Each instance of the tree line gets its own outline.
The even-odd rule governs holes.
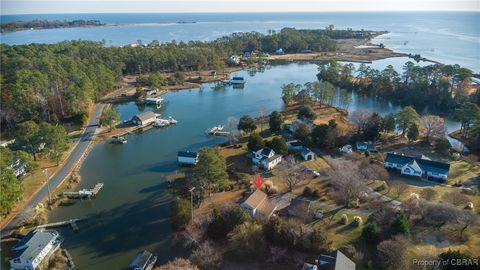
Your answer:
[[[285,28],[278,32],[272,31],[268,34],[261,34],[256,32],[236,33],[211,41],[170,42],[161,44],[155,48],[133,47],[106,47],[104,43],[88,41],[67,41],[54,44],[0,45],[2,53],[1,60],[2,69],[0,78],[2,86],[1,101],[2,109],[1,114],[2,128],[12,128],[14,124],[28,120],[40,121],[41,120],[53,123],[75,119],[86,119],[89,105],[119,85],[123,75],[130,74],[144,75],[149,73],[206,70],[223,70],[227,64],[228,57],[233,54],[240,54],[246,51],[272,52],[280,48],[287,52],[299,52],[305,50],[325,51],[336,50],[336,38],[368,38],[372,34],[367,31],[360,32],[348,30],[299,30],[292,28]],[[158,78],[147,78],[149,84],[162,85]]]
[[[75,27],[90,26],[101,26],[105,24],[97,20],[83,20],[81,19],[79,20],[68,21],[64,20],[55,20],[51,21],[45,20],[20,21],[9,22],[5,22],[1,23],[1,32],[11,32],[30,29],[38,29],[61,28]]]
[[[471,83],[472,71],[457,65],[446,65],[436,64],[422,67],[409,61],[404,65],[402,74],[399,74],[390,64],[383,70],[376,70],[362,63],[357,70],[351,63],[343,65],[333,61],[319,64],[319,72],[317,76],[319,80],[328,81],[340,87],[356,91],[361,94],[365,94],[382,98],[399,104],[403,106],[412,106],[418,111],[426,111],[446,115],[453,114],[454,111],[469,102],[479,104],[480,100],[480,94],[477,88],[472,94]]]

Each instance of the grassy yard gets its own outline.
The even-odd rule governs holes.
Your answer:
[[[453,161],[450,166],[450,171],[448,181],[449,184],[452,184],[456,182],[462,182],[462,183],[466,182],[471,181],[480,176],[480,166],[475,165],[470,163],[468,163],[462,160],[457,160],[459,161]]]

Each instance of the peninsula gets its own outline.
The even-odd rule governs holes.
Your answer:
[[[3,22],[1,24],[1,33],[21,31],[24,30],[44,29],[61,28],[84,27],[105,26],[105,24],[97,20],[72,20],[74,21],[58,20],[51,21],[45,20],[34,20],[30,21],[25,21]]]

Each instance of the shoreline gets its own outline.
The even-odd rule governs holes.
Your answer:
[[[369,45],[374,46],[379,46],[371,44],[371,39],[362,39],[362,40],[347,41],[343,40],[345,43],[338,42],[345,45],[357,53],[343,54],[339,55],[340,51],[327,53],[318,52],[301,54],[289,54],[270,56],[265,59],[273,62],[287,60],[290,62],[309,62],[334,60],[339,61],[369,63],[378,60],[396,57],[409,57],[409,54],[397,53],[392,50],[384,48],[376,48],[382,53],[370,53],[363,56],[364,50],[371,50],[371,48],[355,48],[355,46]],[[244,65],[226,68],[222,74],[213,77],[208,76],[198,82],[185,81],[184,83],[167,86],[157,94],[149,97],[158,97],[170,92],[185,90],[190,90],[196,88],[201,88],[203,84],[222,81],[230,77],[232,73],[244,70],[251,68],[258,67],[258,63]],[[97,130],[96,136],[90,143],[85,152],[77,161],[70,172],[52,192],[61,189],[73,172],[80,169],[85,159],[96,144],[108,139],[118,134],[125,134],[130,132],[131,126],[124,128],[118,128],[112,131]],[[113,91],[100,99],[99,103],[106,103],[107,105],[135,101],[131,96],[124,97],[114,96],[126,89],[126,93],[135,93],[135,86],[132,86]],[[203,72],[211,73],[210,69],[205,71],[184,72],[190,76],[191,81],[193,76],[202,77],[199,75]],[[137,75],[125,75],[124,79],[129,77],[136,79]],[[372,38],[372,39],[385,33],[387,32],[380,32]],[[330,106],[339,110],[343,112],[341,108]],[[162,73],[170,76],[174,73]],[[44,203],[46,198],[41,201]]]

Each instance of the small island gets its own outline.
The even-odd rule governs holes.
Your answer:
[[[62,20],[64,21],[58,20],[51,21],[45,20],[20,21],[8,22],[1,22],[1,28],[0,32],[3,33],[20,31],[25,30],[41,29],[64,28],[81,27],[104,26],[105,24],[97,20],[86,20],[80,19],[82,20],[76,20],[70,21]]]

